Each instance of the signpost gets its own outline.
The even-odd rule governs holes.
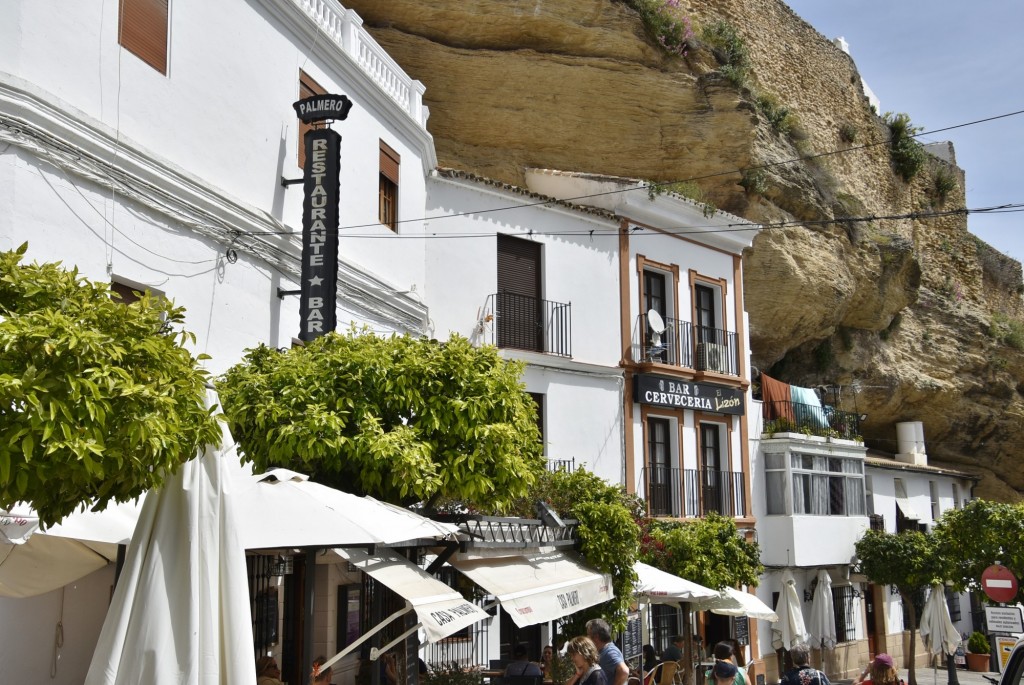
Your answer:
[[[1011,602],[1016,597],[1018,590],[1018,581],[1012,572],[1004,566],[997,563],[986,568],[981,577],[982,590],[993,602],[1006,603]]]

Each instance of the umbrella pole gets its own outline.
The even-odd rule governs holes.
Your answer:
[[[947,685],[960,685],[959,683],[957,669],[954,656],[946,653],[947,681]]]

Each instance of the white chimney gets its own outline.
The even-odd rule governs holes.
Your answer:
[[[925,447],[923,423],[919,421],[896,423],[897,437],[897,449],[896,460],[903,463],[918,465],[927,465],[927,458]]]

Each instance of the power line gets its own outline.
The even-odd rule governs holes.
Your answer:
[[[588,199],[637,191],[649,192],[653,189],[670,187],[677,184],[693,182],[752,171],[765,170],[800,162],[804,162],[822,158],[891,144],[891,140],[880,140],[849,147],[773,162],[706,174],[683,179],[646,184],[560,199],[547,199],[493,208],[460,212],[449,214],[399,220],[395,224],[405,224],[487,214],[539,206],[562,205]],[[940,128],[911,134],[914,138],[936,134],[1024,114],[1024,110],[1015,111]],[[379,222],[340,226],[338,232],[364,228],[374,228],[380,226]],[[246,232],[247,235],[299,235],[300,231],[283,231]],[[392,238],[393,234],[386,236],[348,236],[351,237],[383,237]],[[815,222],[798,221],[792,223],[804,225]],[[830,223],[837,221],[849,221],[853,219],[825,220]]]

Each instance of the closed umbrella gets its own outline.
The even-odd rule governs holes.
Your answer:
[[[147,496],[126,555],[124,568],[113,596],[86,679],[86,685],[152,684],[215,685],[255,685],[254,654],[246,565],[234,508],[236,494],[226,472],[234,458],[209,445],[201,455],[185,464],[180,471]],[[232,444],[226,426],[223,430],[223,445]]]
[[[826,569],[820,569],[817,576],[817,583],[813,595],[810,620],[808,626],[812,644],[823,648],[832,649],[836,646],[837,636],[831,578]]]
[[[809,638],[802,612],[799,596],[796,589],[796,584],[792,574],[787,571],[783,577],[782,587],[776,608],[778,620],[772,628],[773,640],[773,648],[788,650],[799,644],[805,644]]]
[[[933,657],[942,654],[946,655],[948,678],[948,685],[958,685],[958,679],[956,667],[952,657],[960,645],[961,637],[950,617],[943,588],[936,583],[931,588],[920,619],[919,631],[928,651]],[[933,682],[937,681],[936,665],[933,659]]]

